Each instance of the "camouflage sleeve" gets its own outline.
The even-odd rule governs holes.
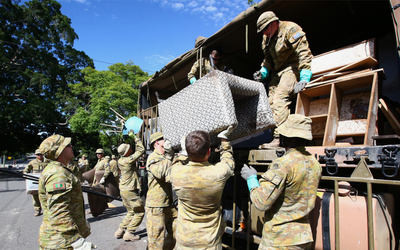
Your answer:
[[[263,67],[267,68],[268,72],[271,72],[274,68],[273,64],[274,65],[272,57],[269,50],[269,46],[267,46],[268,40],[267,36],[263,35],[262,48],[263,53],[264,51],[264,59],[261,65],[261,67]]]
[[[31,163],[32,161],[28,163],[28,164],[23,171],[23,173],[30,173],[31,172],[33,167]]]
[[[190,80],[193,76],[194,78],[199,68],[199,60],[197,60],[193,65],[187,76],[189,81],[190,81]]]
[[[104,173],[103,177],[106,178],[108,177],[111,172],[111,168],[109,163],[104,163]]]
[[[50,218],[56,218],[53,220],[51,220],[51,227],[57,229],[57,231],[75,233],[74,237],[87,237],[90,233],[90,229],[88,228],[84,214],[82,210],[82,216],[77,216],[72,213],[76,210],[75,206],[78,205],[71,202],[73,195],[77,195],[73,191],[73,180],[65,175],[61,173],[56,175],[52,175],[46,180],[45,187],[47,195],[51,197],[47,199],[48,213]]]
[[[259,181],[260,187],[254,188],[250,191],[250,196],[251,200],[257,209],[261,211],[265,211],[270,209],[271,207],[279,197],[285,188],[286,178],[287,173],[285,168],[281,167],[279,163],[272,162],[270,167],[261,177]]]
[[[230,175],[232,176],[234,175],[235,163],[233,156],[233,151],[229,141],[227,142],[221,142],[220,151],[220,162],[217,164],[218,166],[223,165],[227,166],[229,169]]]
[[[168,174],[169,173],[172,162],[171,160],[167,159],[162,159],[162,160],[152,163],[151,162],[149,166],[148,167],[149,170],[155,178],[160,179],[165,178]]]
[[[176,164],[180,164],[184,165],[188,163],[189,159],[187,156],[183,155],[179,155],[178,157],[174,158],[173,163],[172,161],[172,166]]]
[[[135,153],[132,155],[130,157],[131,162],[133,161],[137,161],[143,154],[145,151],[144,147],[140,139],[139,138],[135,138],[135,145],[136,145],[135,149]]]
[[[302,31],[301,27],[297,25],[293,26],[286,35],[286,38],[292,46],[299,59],[299,70],[301,71],[302,69],[311,70],[311,64],[312,56],[310,48],[309,50],[309,45],[304,31]]]

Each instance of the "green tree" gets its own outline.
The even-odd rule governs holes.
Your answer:
[[[71,86],[72,92],[76,98],[69,100],[70,110],[75,112],[71,117],[69,121],[71,129],[75,133],[85,134],[103,132],[99,135],[100,143],[99,147],[108,147],[116,155],[116,146],[122,141],[121,133],[110,133],[106,130],[113,130],[100,124],[107,124],[117,126],[121,126],[118,117],[110,108],[111,108],[127,119],[128,118],[136,115],[138,99],[138,86],[151,77],[131,61],[125,64],[119,63],[109,66],[109,70],[105,71],[98,71],[90,67],[85,68],[82,72],[84,76],[84,80]]]
[[[63,109],[69,104],[65,102],[71,94],[69,85],[82,80],[81,69],[93,65],[93,61],[83,52],[73,49],[73,43],[78,37],[71,26],[71,20],[60,12],[61,5],[57,1],[49,0],[33,0],[20,5],[20,1],[10,0],[2,0],[0,6],[0,133],[0,152],[20,152],[33,151],[48,134],[59,133],[66,135],[69,131],[66,121],[66,114]]]

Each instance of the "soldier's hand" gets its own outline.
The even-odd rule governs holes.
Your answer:
[[[80,238],[71,244],[71,247],[75,250],[88,250],[95,249],[98,247],[90,242],[85,241],[85,239],[81,237],[82,238]]]
[[[163,146],[166,153],[166,154],[173,155],[174,153],[174,152],[172,148],[171,142],[169,140],[165,140],[164,143],[164,145]]]
[[[301,81],[300,81],[295,85],[294,90],[294,94],[296,94],[303,90],[305,86],[307,83],[308,82],[303,80]]]
[[[247,181],[250,177],[255,175],[256,177],[257,175],[257,170],[250,166],[247,166],[245,163],[241,170],[241,174],[242,178],[246,180]]]
[[[181,148],[180,155],[184,155],[187,156],[187,153],[185,144],[186,136],[182,136],[181,141],[180,139]]]
[[[253,75],[253,79],[256,81],[261,81],[261,72],[260,71],[256,71]]]
[[[224,130],[217,135],[217,137],[221,139],[225,139],[228,140],[228,137],[234,129],[232,125],[230,126],[225,130]]]

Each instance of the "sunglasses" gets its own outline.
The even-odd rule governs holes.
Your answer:
[[[72,147],[72,144],[70,143],[65,147]]]

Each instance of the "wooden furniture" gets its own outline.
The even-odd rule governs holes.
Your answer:
[[[306,89],[298,93],[295,114],[302,114],[311,118],[313,122],[312,129],[315,146],[340,146],[342,143],[364,145],[373,145],[373,141],[372,136],[378,133],[376,125],[378,108],[378,82],[380,75],[383,75],[383,68],[378,70],[364,71],[347,75],[342,77],[325,81]]]

